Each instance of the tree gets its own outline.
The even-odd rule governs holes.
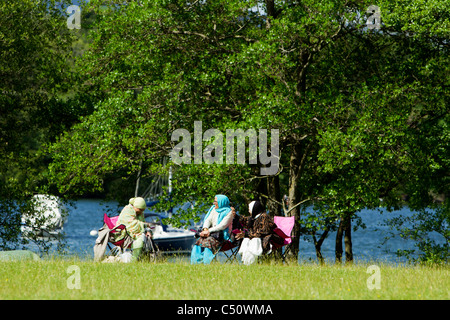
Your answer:
[[[423,209],[410,216],[404,217],[404,216],[388,219],[386,224],[392,230],[396,230],[388,238],[400,237],[406,240],[413,240],[415,243],[416,250],[399,250],[395,253],[399,256],[407,257],[411,261],[417,261],[423,263],[436,264],[449,263],[449,252],[450,238],[449,223],[450,217],[447,204],[430,209]]]
[[[427,161],[422,148],[410,142],[419,138],[423,117],[442,117],[447,110],[444,78],[448,48],[445,30],[436,22],[427,20],[427,28],[408,28],[408,17],[423,21],[424,15],[404,1],[380,2],[384,24],[381,30],[368,30],[366,23],[368,2],[290,1],[279,3],[272,1],[215,1],[187,3],[183,1],[143,1],[101,6],[101,2],[92,0],[83,10],[95,10],[98,19],[91,33],[92,46],[77,64],[84,79],[79,90],[92,96],[95,110],[65,133],[48,151],[53,157],[49,173],[61,192],[77,194],[102,189],[109,178],[118,175],[130,179],[168,173],[168,166],[160,166],[160,159],[167,156],[181,141],[171,138],[175,130],[184,129],[191,137],[185,156],[191,164],[172,164],[174,189],[171,195],[166,194],[160,206],[170,207],[188,200],[207,205],[216,193],[226,193],[241,208],[256,196],[266,201],[271,214],[281,214],[283,194],[288,194],[289,202],[283,213],[296,217],[295,235],[298,240],[302,231],[314,233],[320,228],[338,228],[339,219],[347,241],[348,260],[352,261],[351,238],[351,221],[362,208],[384,205],[394,209],[399,203],[400,192],[412,188],[415,179],[422,177],[418,161]],[[260,163],[226,164],[226,153],[215,163],[206,163],[194,150],[206,151],[208,147],[223,145],[227,130],[279,130],[279,168],[275,175],[260,175]],[[222,134],[210,139],[196,139],[196,123],[202,121],[202,132],[213,128]],[[432,5],[441,25],[447,23],[446,9],[437,1]],[[312,204],[320,210],[320,215],[309,214],[305,207]],[[186,219],[202,211],[200,205],[186,213]],[[299,224],[310,218],[314,221],[308,231]],[[416,188],[429,191],[429,186],[421,183]],[[245,150],[246,160],[250,157],[251,145]],[[405,8],[415,12],[407,16],[402,12]],[[415,152],[421,155],[420,160],[411,158]]]
[[[30,197],[33,192],[48,192],[45,171],[50,158],[40,151],[43,144],[52,141],[54,135],[69,126],[78,113],[64,96],[71,90],[71,71],[67,62],[70,57],[73,35],[66,30],[65,18],[61,14],[61,7],[56,7],[56,1],[15,1],[7,0],[0,3],[0,111],[1,115],[0,122],[0,217],[1,221],[0,236],[2,249],[14,248],[20,241],[20,219],[21,213],[31,208]],[[60,6],[64,6],[66,2],[58,1]]]

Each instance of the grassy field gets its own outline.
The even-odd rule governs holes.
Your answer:
[[[76,260],[52,259],[54,260],[0,262],[0,299],[161,299],[166,300],[189,299],[235,300],[248,299],[264,300],[293,299],[442,299],[450,300],[450,267],[403,267],[379,264],[379,274],[368,273],[368,265],[339,266],[329,265],[321,266],[308,264],[300,265],[260,264],[249,266],[233,264],[190,265],[184,262],[149,263],[113,264],[98,263]],[[378,276],[380,289],[369,289],[367,284],[376,284],[371,277]],[[78,283],[79,289],[73,288]]]

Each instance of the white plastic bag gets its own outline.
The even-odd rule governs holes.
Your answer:
[[[131,252],[127,251],[123,252],[125,253],[120,254],[120,261],[124,263],[128,263],[132,262],[132,256]]]
[[[244,265],[249,265],[253,264],[262,253],[263,252],[260,238],[255,238],[251,239],[247,238],[244,238],[241,245],[239,252],[242,258],[242,261]]]

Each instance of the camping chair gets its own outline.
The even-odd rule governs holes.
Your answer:
[[[110,250],[110,254],[117,255],[117,251],[123,251],[130,248],[133,242],[128,234],[126,237],[118,241],[115,241],[115,238],[121,233],[123,229],[126,229],[125,225],[121,224],[116,226],[119,216],[110,217],[109,218],[105,212],[104,217],[104,222],[108,227],[110,229],[108,239],[108,246]],[[143,253],[147,257],[149,261],[154,262],[161,256],[160,250],[152,238],[148,239],[144,242]],[[112,248],[110,247],[110,243],[116,247]],[[153,229],[154,227],[150,228]]]
[[[285,239],[283,245],[272,242],[273,249],[285,248],[281,253],[281,257],[283,262],[285,262],[288,253],[291,249],[293,241],[293,238],[291,234],[295,224],[295,217],[290,217],[274,216],[274,222],[277,226],[274,231],[281,237]]]
[[[119,247],[122,251],[131,247],[132,241],[129,241],[132,239],[126,239],[130,237],[128,236],[118,241],[114,239],[121,233],[123,229],[126,229],[125,225],[121,224],[117,226],[116,226],[119,216],[110,217],[109,218],[105,212],[104,217],[104,222],[110,230],[108,236],[108,247],[110,251],[114,249],[110,247],[110,243],[114,245],[115,247]]]
[[[223,252],[227,259],[226,259],[225,263],[229,263],[228,262],[232,263],[237,260],[237,253],[239,252],[239,248],[242,241],[242,239],[238,240],[236,240],[232,241],[228,240],[223,243],[221,248],[220,248],[219,252]],[[233,234],[240,232],[239,228],[232,231]]]
[[[237,255],[239,251],[241,243],[242,243],[242,239],[237,240],[235,239],[235,235],[241,232],[242,229],[244,229],[243,225],[240,222],[240,218],[238,214],[236,214],[233,219],[231,229],[232,229],[231,233],[231,237],[230,240],[224,242],[219,252],[223,252],[227,259],[225,263],[229,262],[232,263],[237,260]]]

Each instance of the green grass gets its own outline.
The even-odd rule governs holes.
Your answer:
[[[300,265],[260,264],[250,266],[213,263],[209,265],[192,265],[182,262],[114,264],[96,263],[77,260],[52,259],[48,260],[0,262],[0,299],[187,299],[235,299],[239,300],[244,299],[365,299],[450,299],[450,267],[427,267],[411,266],[407,267],[379,264],[381,289],[368,290],[367,279],[372,275],[366,272],[368,265],[338,266],[330,265],[321,266],[309,264]],[[74,275],[67,270],[70,265],[78,265],[80,272],[80,289],[69,289],[67,285],[68,278]]]

